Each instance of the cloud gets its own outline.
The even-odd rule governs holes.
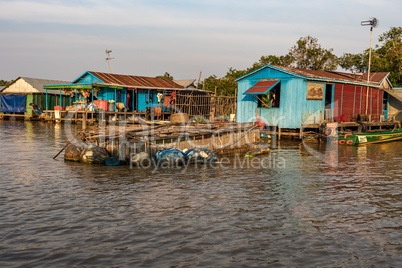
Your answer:
[[[159,75],[167,71],[185,78],[191,73],[198,73],[200,68],[206,73],[224,75],[230,66],[239,69],[249,67],[263,55],[285,55],[289,49],[301,37],[309,35],[316,37],[325,48],[333,48],[336,55],[347,52],[358,53],[368,46],[368,29],[363,29],[359,22],[375,14],[380,20],[380,27],[375,30],[374,35],[384,32],[389,26],[399,22],[399,11],[402,7],[399,2],[378,0],[384,5],[376,6],[377,0],[366,5],[356,1],[341,0],[336,2],[317,0],[298,1],[294,0],[279,1],[267,0],[234,0],[229,2],[221,0],[151,0],[126,1],[122,0],[62,0],[10,1],[0,0],[0,39],[8,42],[0,42],[0,57],[7,62],[7,68],[0,69],[0,73],[9,75],[24,66],[26,71],[50,73],[60,72],[66,75],[77,68],[101,69],[106,66],[104,60],[104,52],[106,48],[113,49],[113,56],[116,57],[114,68],[122,73],[149,75]],[[59,67],[58,71],[53,67],[54,63]],[[13,76],[23,75],[19,73]]]

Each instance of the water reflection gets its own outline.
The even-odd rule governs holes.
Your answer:
[[[225,167],[213,169],[193,166],[186,169],[131,169],[127,166],[111,167],[81,164],[51,159],[66,143],[64,128],[40,122],[12,122],[0,121],[0,177],[0,204],[2,211],[0,265],[5,267],[56,266],[116,266],[143,267],[162,266],[263,267],[274,264],[286,267],[303,267],[398,266],[402,261],[401,207],[402,197],[400,193],[402,142],[361,147],[340,146],[336,152],[329,147],[309,146],[326,157],[323,162],[298,142],[283,140],[271,146],[271,157],[284,165],[259,166],[235,165],[235,158]]]

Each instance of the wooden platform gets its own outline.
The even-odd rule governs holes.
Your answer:
[[[272,136],[280,140],[282,137],[286,137],[302,139],[307,136],[314,134],[320,134],[320,124],[304,124],[301,128],[297,129],[282,129],[277,126],[269,126],[262,130],[261,133]],[[338,131],[343,132],[359,132],[359,130],[363,125],[367,128],[366,131],[374,131],[388,129],[396,127],[401,127],[401,123],[398,121],[388,121],[386,122],[359,122],[361,123],[353,122],[342,122],[338,123]]]
[[[37,116],[28,115],[22,114],[18,114],[12,113],[14,114],[8,113],[6,114],[0,114],[0,120],[29,120],[27,121],[39,120],[39,117]]]

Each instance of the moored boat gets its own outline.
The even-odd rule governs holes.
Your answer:
[[[397,129],[390,130],[371,132],[356,133],[354,134],[350,133],[342,134],[338,136],[338,140],[339,144],[354,145],[364,145],[389,142],[393,141],[402,140],[402,127]]]

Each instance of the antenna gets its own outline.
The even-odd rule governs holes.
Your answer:
[[[372,29],[372,28],[376,28],[378,26],[379,22],[377,18],[373,17],[366,21],[361,21],[361,26],[371,26],[371,31]]]
[[[110,57],[110,53],[113,51],[111,50],[106,49],[105,54],[106,52],[107,58],[106,56],[105,61],[108,61],[109,65],[110,72],[113,73],[112,69],[112,65],[111,60],[115,58]]]

